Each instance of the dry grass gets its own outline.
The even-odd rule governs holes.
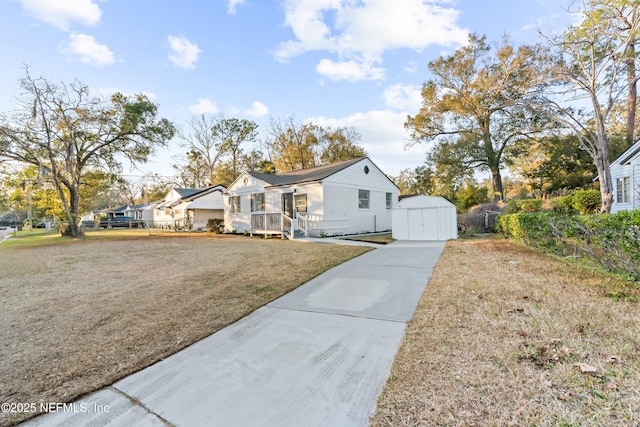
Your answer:
[[[123,240],[88,240],[41,246],[0,247],[0,403],[67,402],[106,385],[155,362],[241,318],[261,306],[286,293],[325,270],[368,250],[368,248],[245,238],[240,236],[140,237]],[[0,426],[22,421],[30,415],[0,413]]]
[[[386,387],[378,402],[378,411],[372,422],[372,426],[636,426],[640,425],[640,311],[637,286],[578,266],[568,261],[554,259],[502,240],[468,240],[448,243],[409,326]],[[613,299],[611,295],[628,295],[627,300]]]
[[[385,234],[377,234],[365,235],[353,237],[345,237],[344,240],[350,240],[366,242],[370,243],[385,244],[392,243],[394,240],[391,233]]]

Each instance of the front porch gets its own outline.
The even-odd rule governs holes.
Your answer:
[[[251,226],[249,232],[252,237],[255,234],[262,235],[266,238],[271,235],[280,235],[282,239],[287,239],[292,240],[298,237],[309,237],[309,222],[303,214],[297,213],[295,219],[288,216],[282,211],[277,213],[251,213]]]

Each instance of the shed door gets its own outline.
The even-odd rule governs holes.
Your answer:
[[[420,209],[410,209],[407,211],[408,227],[408,240],[440,240],[440,233],[439,229],[440,225],[438,209]]]
[[[421,209],[407,209],[407,240],[424,240],[423,233],[424,226],[423,225],[423,218]]]
[[[439,220],[438,209],[422,209],[423,219],[423,240],[439,240]]]

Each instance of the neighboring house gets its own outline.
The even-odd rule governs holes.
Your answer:
[[[163,200],[155,205],[153,212],[153,216],[152,227],[172,229],[184,229],[205,230],[209,219],[224,219],[224,203],[222,194],[226,188],[220,185],[216,185],[203,189],[193,189],[175,188],[169,191]]]
[[[259,234],[281,234],[291,238],[296,235],[327,236],[383,231],[391,230],[391,210],[398,202],[399,189],[369,158],[363,157],[328,165],[277,174],[266,174],[247,172],[240,175],[225,192],[225,231],[247,232]]]
[[[636,142],[610,165],[611,175],[613,183],[614,198],[611,211],[613,213],[624,210],[630,210],[640,208],[640,204],[638,191],[640,188],[640,142]]]

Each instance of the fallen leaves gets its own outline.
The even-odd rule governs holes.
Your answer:
[[[575,363],[574,362],[573,367],[577,367],[580,371],[581,373],[585,374],[594,375],[598,374],[598,369],[595,367],[588,364],[579,362],[580,363]]]

